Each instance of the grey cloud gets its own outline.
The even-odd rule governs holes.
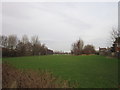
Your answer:
[[[112,7],[112,4],[108,6],[104,3],[98,4],[101,5],[101,8],[98,8],[97,3],[49,3],[25,3],[27,2],[22,3],[18,3],[12,2],[14,3],[3,3],[3,13],[2,11],[3,19],[3,23],[2,21],[3,27],[3,34],[7,35],[12,34],[17,34],[19,38],[20,37],[25,34],[29,36],[30,37],[34,35],[38,35],[41,41],[41,43],[45,43],[48,47],[55,50],[59,50],[70,51],[72,43],[81,37],[87,45],[87,43],[89,43],[94,44],[97,49],[99,45],[103,47],[109,46],[109,45],[105,43],[108,36],[108,31],[110,31],[110,29],[103,27],[108,27],[112,25],[116,25],[117,17],[115,17],[117,14],[117,9],[116,11],[114,10],[118,8],[116,3],[116,7]],[[108,14],[103,14],[107,12],[111,15],[107,16],[106,15]],[[102,12],[102,18],[100,13],[100,12]],[[92,6],[93,4],[94,8],[90,6]],[[104,10],[102,11],[97,11],[99,10]],[[108,18],[103,18],[103,17],[107,17]],[[104,6],[102,9],[102,5]],[[103,9],[106,8],[108,9]]]

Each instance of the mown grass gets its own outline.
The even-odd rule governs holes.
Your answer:
[[[72,83],[73,82],[78,82],[79,84],[79,88],[114,88],[118,86],[118,60],[114,58],[109,58],[102,56],[95,55],[85,56],[81,56],[63,55],[50,55],[46,56],[33,56],[23,57],[5,58],[1,59],[8,62],[14,66],[21,69],[38,69],[45,70],[49,71],[53,73],[53,75],[60,77],[63,79],[68,80]]]

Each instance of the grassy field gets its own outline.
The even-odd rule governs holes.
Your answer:
[[[47,56],[35,56],[23,57],[5,58],[1,59],[4,61],[6,61],[8,62],[14,66],[21,69],[42,69],[47,70],[53,73],[53,75],[57,77],[61,77],[63,79],[68,80],[71,82],[77,81],[79,83],[79,87],[82,88],[112,88],[117,87],[118,73],[118,61],[117,59],[101,56],[94,55],[86,56],[81,56],[63,55],[49,55]]]

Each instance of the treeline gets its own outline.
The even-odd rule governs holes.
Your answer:
[[[44,45],[46,44],[41,44],[40,40],[39,40],[38,36],[32,36],[30,40],[29,39],[27,36],[28,35],[23,35],[21,39],[22,40],[18,39],[19,38],[15,35],[11,35],[7,36],[1,35],[0,38],[0,44],[2,48],[2,56],[5,57],[21,56],[25,56],[38,55],[42,55],[53,54],[53,51],[49,49]]]
[[[89,45],[89,44],[84,46],[84,44],[83,40],[80,39],[78,40],[74,43],[73,42],[72,47],[71,54],[77,55],[86,54],[96,54],[95,47],[93,45]]]

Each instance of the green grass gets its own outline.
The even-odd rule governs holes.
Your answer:
[[[109,58],[102,56],[93,55],[89,56],[81,56],[63,55],[49,55],[47,56],[37,56],[21,57],[7,58],[3,58],[3,61],[7,61],[16,67],[22,69],[42,69],[47,70],[53,72],[54,75],[57,76],[61,77],[63,79],[68,80],[71,82],[77,81],[79,83],[79,87],[82,88],[113,88],[117,87],[118,73],[118,60],[114,58]]]

